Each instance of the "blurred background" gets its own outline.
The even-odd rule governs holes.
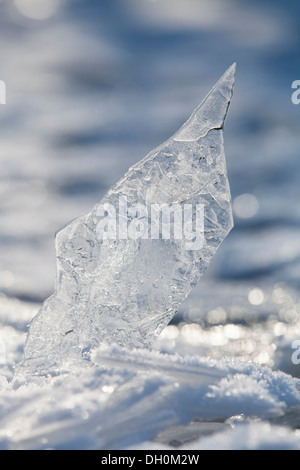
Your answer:
[[[225,149],[234,210],[235,227],[222,245],[202,281],[189,298],[163,336],[165,350],[194,348],[199,352],[217,357],[229,354],[300,374],[290,361],[292,339],[300,338],[299,312],[300,270],[300,106],[292,104],[292,82],[300,78],[299,54],[300,38],[300,3],[295,0],[85,0],[1,0],[0,7],[0,79],[5,81],[7,89],[7,105],[0,105],[0,297],[4,303],[10,298],[39,303],[53,292],[55,273],[54,235],[58,229],[93,206],[113,183],[130,167],[177,130],[229,66],[237,61],[236,87],[225,130]]]

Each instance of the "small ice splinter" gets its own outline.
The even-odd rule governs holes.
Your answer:
[[[58,367],[64,367],[87,359],[91,350],[101,344],[115,343],[122,347],[132,348],[149,347],[172,318],[206,269],[217,249],[233,226],[230,190],[227,176],[223,140],[223,130],[233,92],[235,68],[234,63],[221,78],[185,124],[168,140],[135,165],[112,187],[98,204],[85,214],[71,222],[56,234],[57,272],[55,293],[44,302],[39,312],[31,323],[25,348],[24,366],[33,373],[40,373]],[[175,233],[176,220],[186,224],[183,231],[189,235],[187,240]],[[194,217],[198,207],[203,220],[197,225]],[[169,213],[165,211],[161,221],[157,215],[162,208],[170,208]],[[169,236],[162,236],[166,231],[166,213],[170,225]],[[156,214],[156,224],[150,219]],[[190,220],[185,220],[189,214]]]

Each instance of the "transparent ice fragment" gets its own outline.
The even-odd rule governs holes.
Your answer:
[[[235,67],[234,63],[226,72],[185,124],[168,140],[131,168],[107,193],[100,202],[87,213],[66,225],[56,236],[57,272],[55,293],[45,301],[36,317],[32,320],[25,348],[25,365],[37,372],[61,365],[66,365],[88,357],[90,350],[98,345],[115,343],[122,347],[135,348],[149,346],[169,322],[208,266],[217,249],[233,226],[230,190],[227,176],[223,142],[223,129],[233,92]]]

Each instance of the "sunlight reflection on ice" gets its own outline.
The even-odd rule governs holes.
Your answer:
[[[235,215],[236,215],[241,218],[250,218],[254,216],[258,212],[259,208],[259,203],[256,197],[252,194],[241,194],[234,199],[233,204],[233,208]]]
[[[259,305],[263,303],[264,299],[264,294],[262,290],[258,288],[254,288],[249,292],[248,297],[249,302],[253,305]]]
[[[61,0],[15,0],[15,5],[18,10],[22,15],[32,19],[39,20],[43,20],[49,18],[55,14],[58,10],[61,4]]]

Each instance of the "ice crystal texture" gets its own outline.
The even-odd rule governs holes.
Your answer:
[[[149,346],[169,322],[208,266],[217,249],[233,226],[230,191],[227,177],[223,141],[223,129],[233,91],[235,63],[227,71],[184,125],[168,140],[131,168],[108,192],[92,210],[66,225],[56,236],[57,270],[56,288],[53,296],[46,300],[31,324],[25,348],[25,364],[37,370],[78,361],[88,356],[90,350],[102,343],[113,343],[130,348]],[[155,204],[164,205],[202,205],[204,209],[204,244],[197,249],[187,249],[186,241],[177,238],[171,233],[169,239],[162,238],[152,239],[144,237],[130,238],[100,239],[97,229],[99,221],[99,208],[119,205],[121,197],[126,198],[128,207],[138,204],[148,207]],[[131,218],[140,223],[141,216],[138,212]]]

